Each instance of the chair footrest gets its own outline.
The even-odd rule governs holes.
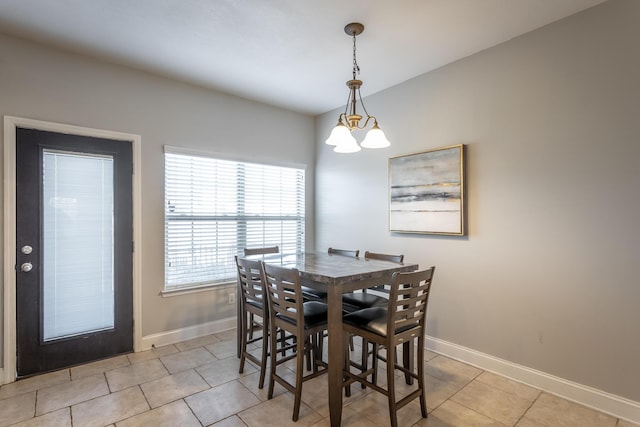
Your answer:
[[[387,396],[388,396],[388,391],[370,381],[365,377],[373,373],[373,369],[359,374],[355,374],[347,371],[343,371],[343,374],[346,379],[343,383],[343,387],[348,386],[355,382],[357,382],[366,386]]]

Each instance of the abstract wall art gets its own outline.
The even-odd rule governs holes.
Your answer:
[[[453,235],[465,235],[464,186],[464,145],[460,144],[408,155],[389,158],[389,228],[391,232]]]

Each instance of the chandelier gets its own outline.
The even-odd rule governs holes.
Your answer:
[[[382,148],[387,147],[391,144],[387,139],[384,133],[378,126],[377,119],[373,116],[369,115],[364,105],[360,92],[360,88],[363,82],[355,77],[360,71],[356,58],[356,36],[362,33],[364,29],[364,25],[357,23],[351,23],[345,26],[344,30],[346,34],[352,36],[353,42],[353,60],[352,79],[345,83],[349,89],[349,94],[344,112],[339,115],[337,124],[325,142],[329,145],[335,146],[334,151],[340,153],[353,153],[361,150],[361,146],[367,148]],[[373,126],[367,133],[360,147],[352,134],[353,130],[365,130],[371,121]],[[366,118],[360,126],[363,116],[357,113],[357,107],[358,99]]]

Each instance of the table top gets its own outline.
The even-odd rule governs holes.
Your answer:
[[[396,272],[408,272],[418,270],[418,264],[412,263],[398,263],[361,257],[356,258],[333,254],[323,253],[307,253],[292,255],[274,254],[246,257],[252,259],[259,259],[269,264],[298,269],[303,279],[328,284],[342,284],[365,279],[373,279],[387,277]]]

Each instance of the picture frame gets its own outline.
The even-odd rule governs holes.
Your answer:
[[[458,144],[407,155],[403,155],[389,158],[389,232],[461,236],[466,234],[465,189],[464,181],[465,159],[465,144]]]

